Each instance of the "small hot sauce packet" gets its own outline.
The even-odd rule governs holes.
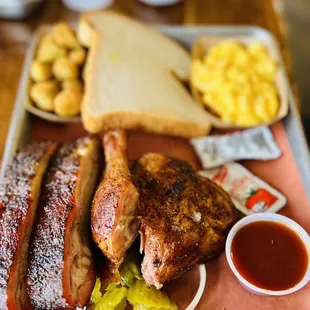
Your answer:
[[[195,138],[191,139],[190,141],[198,155],[202,163],[203,167],[207,169],[217,167],[227,162],[247,159],[266,160],[276,159],[281,156],[281,152],[273,138],[273,136],[269,128],[264,126],[254,128],[224,135],[219,135]]]
[[[203,170],[199,172],[202,176],[209,178],[220,186],[229,194],[237,209],[238,209],[243,213],[247,215],[255,213],[268,212],[273,213],[277,212],[286,205],[287,201],[286,197],[278,191],[273,188],[265,182],[255,176],[248,170],[238,163],[231,162],[214,169]]]

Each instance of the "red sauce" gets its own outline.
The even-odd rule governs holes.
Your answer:
[[[273,222],[263,221],[259,221],[247,225],[241,228],[236,234],[232,242],[231,252],[233,261],[236,268],[239,272],[247,281],[260,288],[276,291],[285,290],[295,286],[304,276],[308,267],[309,260],[307,250],[304,244],[298,235],[293,230],[282,224]]]

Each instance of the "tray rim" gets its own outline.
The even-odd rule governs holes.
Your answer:
[[[6,166],[12,155],[16,151],[17,147],[30,124],[29,112],[26,109],[23,97],[27,89],[28,73],[26,69],[27,64],[31,61],[33,54],[33,47],[37,33],[35,32],[27,48],[21,75],[10,124],[6,139],[1,165],[0,180],[2,180]],[[287,74],[285,74],[286,84],[288,88],[289,106],[289,114],[282,120],[295,161],[308,199],[310,200],[310,155],[303,128],[300,114],[298,113],[290,83],[288,81]],[[263,36],[272,41],[280,55],[281,64],[283,67],[283,63],[278,43],[273,34],[264,28],[253,26],[185,26],[172,25],[154,25],[158,30],[178,41],[183,37],[189,36],[193,41],[195,37],[204,35],[233,36],[248,35],[257,36]],[[43,28],[47,29],[50,25],[46,24],[39,27],[38,31]]]

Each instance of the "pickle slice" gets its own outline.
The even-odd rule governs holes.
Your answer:
[[[123,286],[129,287],[137,280],[143,280],[138,265],[134,262],[129,260],[125,260],[125,262],[121,265],[120,270],[120,274]]]
[[[124,287],[115,287],[110,291],[106,291],[106,292],[102,297],[99,302],[96,303],[95,306],[94,310],[114,310],[116,309],[121,310],[125,309],[126,305],[126,301],[127,293],[128,289]]]
[[[147,287],[144,281],[138,280],[129,288],[127,299],[134,309],[141,310],[176,310],[177,308],[173,301],[171,301],[165,293],[152,287],[150,288]]]
[[[91,295],[91,301],[92,303],[96,303],[99,302],[102,296],[100,289],[101,289],[101,282],[99,278],[98,279],[97,277],[96,282]]]
[[[127,301],[133,306],[134,310],[177,310],[177,307],[174,302],[170,300],[168,296],[163,292],[154,288],[155,287],[148,288],[143,280],[138,263],[133,258],[129,256],[120,267],[120,275],[122,280],[122,284],[109,284],[102,296],[100,279],[98,277],[91,296],[91,302],[95,305],[93,310],[124,310],[127,305]]]

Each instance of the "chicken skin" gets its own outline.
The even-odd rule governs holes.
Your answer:
[[[158,290],[166,282],[179,276],[195,265],[213,259],[222,252],[226,235],[236,219],[236,210],[227,193],[210,180],[197,174],[189,164],[182,160],[169,158],[157,153],[150,153],[144,155],[132,165],[131,172],[140,194],[139,209],[141,225],[140,229],[141,237],[141,249],[144,249],[145,256],[142,265],[142,275],[149,286],[154,285]]]
[[[131,246],[138,234],[137,208],[139,196],[138,192],[132,180],[128,166],[127,157],[127,144],[125,131],[120,130],[107,132],[104,136],[103,142],[106,164],[103,178],[94,196],[91,213],[91,224],[93,239],[106,257],[108,258],[110,271],[117,274],[118,268],[124,259],[126,250]]]

